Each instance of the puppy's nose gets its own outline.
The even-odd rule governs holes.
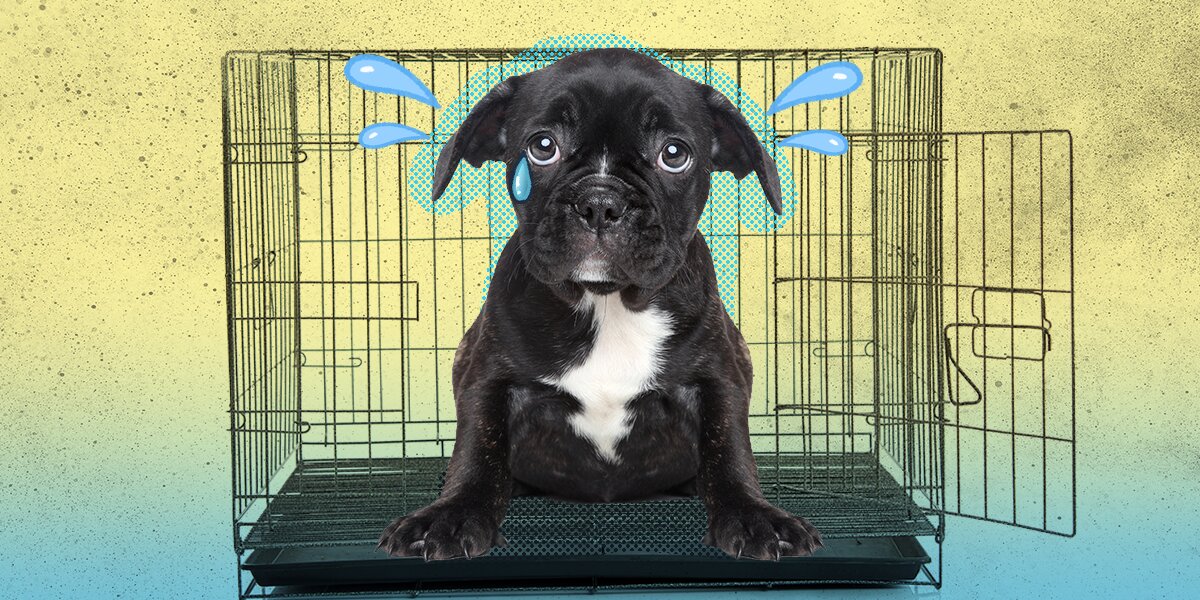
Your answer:
[[[599,231],[615,224],[619,221],[627,209],[627,205],[620,195],[611,191],[591,190],[581,196],[580,200],[573,206],[574,211],[581,217],[589,229]]]

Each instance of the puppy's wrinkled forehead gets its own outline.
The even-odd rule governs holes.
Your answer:
[[[710,135],[709,119],[698,89],[693,83],[648,57],[623,56],[621,61],[602,62],[603,54],[588,56],[589,61],[562,61],[538,73],[528,86],[518,92],[523,101],[517,104],[528,109],[515,115],[514,125],[521,124],[526,133],[542,129],[555,131],[567,138],[562,141],[574,146],[606,147],[611,150],[661,134],[692,137]],[[523,132],[509,131],[518,136]]]

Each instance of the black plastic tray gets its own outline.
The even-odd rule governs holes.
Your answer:
[[[843,581],[870,583],[913,581],[930,558],[915,537],[874,537],[825,540],[826,546],[810,557],[789,557],[776,562],[713,556],[626,553],[589,556],[486,556],[473,559],[426,562],[419,558],[390,558],[370,545],[260,549],[253,551],[243,565],[261,586],[320,586],[393,584],[406,587],[451,584],[457,587],[475,582],[491,587],[522,586],[586,581],[596,586],[611,582],[671,585],[688,583]]]

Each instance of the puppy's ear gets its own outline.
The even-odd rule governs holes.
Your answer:
[[[781,214],[782,210],[780,181],[775,163],[737,108],[722,94],[709,85],[700,84],[703,96],[713,121],[714,143],[712,162],[714,170],[729,171],[740,180],[752,170],[756,173],[767,200],[776,214]]]
[[[433,200],[438,199],[448,185],[460,161],[465,160],[474,167],[480,167],[485,160],[501,160],[504,147],[502,134],[506,116],[520,76],[512,76],[501,82],[490,91],[476,104],[455,133],[440,151],[433,178]]]

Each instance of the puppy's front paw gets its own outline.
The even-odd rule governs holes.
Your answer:
[[[806,520],[767,503],[749,503],[736,508],[725,508],[710,518],[708,531],[702,543],[716,547],[736,558],[744,557],[767,560],[777,560],[782,556],[802,556],[810,554],[822,546],[820,533]]]
[[[397,519],[387,526],[380,537],[378,548],[382,549],[392,556],[421,556],[426,560],[440,560],[462,557],[471,558],[487,554],[494,545],[505,545],[505,541],[498,528],[498,520],[488,513],[454,502],[443,502],[439,500],[424,508]]]

